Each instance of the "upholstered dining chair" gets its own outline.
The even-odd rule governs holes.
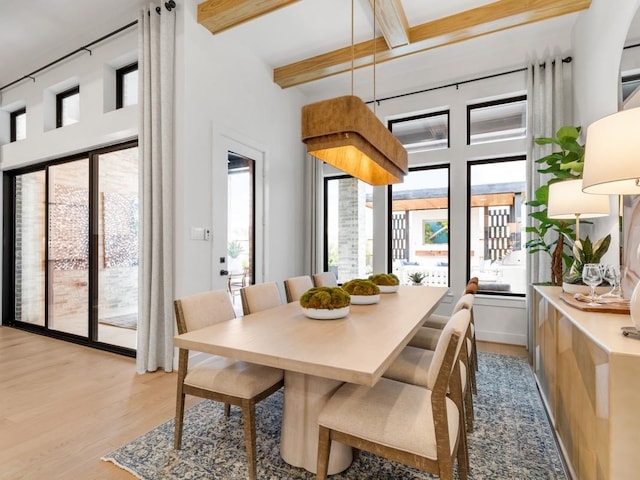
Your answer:
[[[429,389],[385,378],[381,378],[373,387],[346,383],[340,387],[323,408],[319,416],[319,434],[317,478],[323,480],[327,477],[328,459],[332,440],[438,475],[443,480],[453,480],[454,463],[457,459],[459,479],[467,480],[468,464],[460,420],[460,412],[454,401],[447,394],[450,388],[455,389],[455,382],[449,381],[458,363],[455,359],[465,324],[468,320],[463,312],[445,327],[427,373]],[[452,391],[452,396],[462,394]]]
[[[432,343],[422,348],[407,346],[403,348],[398,356],[385,372],[383,377],[428,388],[428,382],[427,373],[432,360],[443,330],[435,330],[436,334],[429,339]],[[473,430],[474,414],[469,374],[468,333],[470,326],[470,309],[461,309],[450,318],[449,322],[463,322],[457,318],[462,315],[466,316],[465,333],[460,340],[460,351],[458,356],[459,366],[459,374],[457,378],[452,378],[452,382],[459,382],[459,388],[462,393],[461,401],[457,405],[463,415],[463,424],[469,432]],[[427,329],[430,327],[421,327]]]
[[[189,350],[180,348],[179,359],[174,443],[174,449],[181,449],[185,398],[187,394],[224,403],[225,417],[230,415],[230,405],[240,406],[242,410],[248,473],[248,479],[256,480],[256,443],[255,404],[277,391],[283,386],[283,370],[249,363],[215,355],[207,355],[205,359],[195,365],[189,366]],[[185,297],[174,301],[178,333],[181,334],[235,318],[233,306],[227,290],[217,290]]]
[[[333,272],[320,272],[322,273],[317,273],[313,275],[313,280],[316,287],[326,286],[327,287],[337,287],[338,285],[337,278]]]
[[[256,284],[247,286],[240,289],[240,293],[244,315],[275,307],[282,304],[282,300],[279,289],[276,282],[265,282],[267,283]]]
[[[313,281],[311,277],[307,275],[303,276],[292,277],[284,280],[284,285],[287,303],[299,300],[302,295],[308,290],[314,287]]]
[[[471,318],[470,337],[471,345],[469,349],[470,359],[470,364],[473,368],[471,376],[473,391],[475,394],[477,390],[475,374],[478,370],[478,363],[475,320],[473,310],[471,310]],[[423,326],[442,329],[448,320],[449,317],[445,315],[433,314],[424,322]],[[462,297],[461,298],[468,294],[474,295],[474,299],[478,289],[478,277],[472,277],[467,284]]]

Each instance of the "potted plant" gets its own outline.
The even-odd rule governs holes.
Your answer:
[[[426,276],[423,272],[413,272],[408,275],[408,277],[414,285],[421,285],[423,280],[427,277]]]
[[[582,271],[585,264],[592,263],[600,263],[602,257],[607,251],[609,247],[611,239],[610,234],[592,244],[591,239],[587,236],[583,241],[578,239],[574,241],[570,236],[566,238],[572,250],[573,256],[573,261],[569,269],[563,277],[563,290],[570,293],[575,293],[579,292],[584,293],[588,289],[583,289],[578,287],[574,287],[575,285],[584,286],[582,279]],[[603,283],[607,284],[607,281],[603,279]]]
[[[239,240],[233,240],[228,243],[228,252],[229,262],[228,266],[230,271],[241,271],[241,264],[238,259],[238,258],[243,251],[243,247]]]

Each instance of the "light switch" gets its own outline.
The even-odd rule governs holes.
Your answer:
[[[205,240],[205,228],[201,227],[191,227],[190,232],[190,239],[193,240]]]

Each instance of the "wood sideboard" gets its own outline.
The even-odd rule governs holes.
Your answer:
[[[595,313],[578,310],[560,299],[561,287],[535,286],[532,304],[534,323],[534,338],[533,367],[542,397],[573,477],[579,480],[625,480],[640,479],[640,340],[622,336],[621,327],[631,325],[629,314]]]

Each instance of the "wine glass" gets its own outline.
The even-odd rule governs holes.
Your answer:
[[[590,287],[590,300],[587,305],[593,306],[598,305],[595,301],[595,287],[602,282],[602,276],[599,264],[591,263],[583,265],[582,275],[582,279],[584,283]]]
[[[620,268],[616,265],[602,265],[602,275],[603,279],[607,281],[612,287],[610,291],[604,294],[600,295],[600,297],[605,298],[621,298],[620,277]]]

